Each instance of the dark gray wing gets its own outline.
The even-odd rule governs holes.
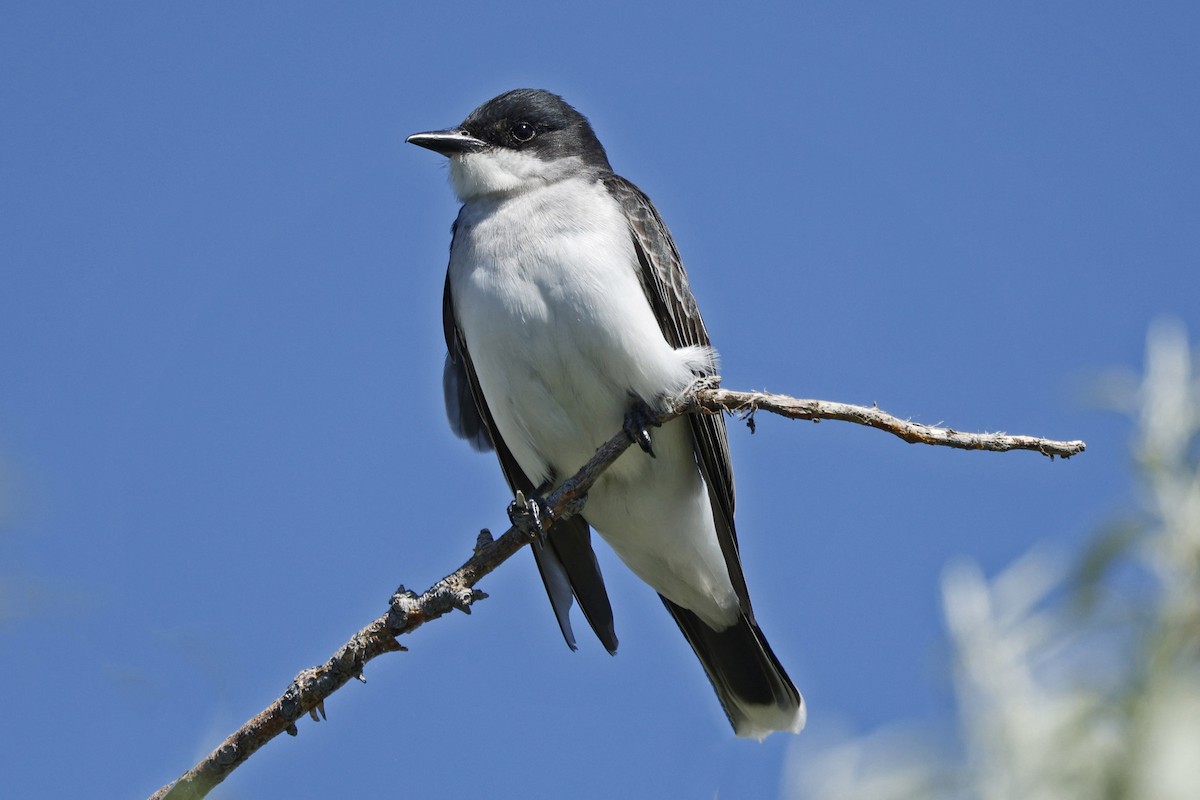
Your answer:
[[[590,529],[583,517],[578,515],[553,526],[544,544],[535,542],[532,547],[536,562],[561,631],[569,647],[576,650],[576,643],[569,616],[573,596],[578,601],[587,621],[607,650],[615,654],[618,644],[609,600],[599,565],[591,546]],[[469,441],[476,450],[495,450],[506,480],[514,493],[520,491],[531,497],[537,489],[521,469],[497,430],[482,392],[455,315],[449,277],[447,276],[443,300],[443,322],[447,348],[447,357],[443,377],[446,408],[453,433]]]
[[[467,441],[473,449],[479,452],[487,452],[494,449],[488,429],[480,415],[471,392],[470,382],[462,359],[457,360],[448,352],[446,357],[443,374],[443,383],[445,407],[450,426],[455,435]]]
[[[603,178],[606,188],[622,209],[628,221],[641,270],[640,276],[643,288],[658,320],[664,336],[673,347],[710,346],[710,340],[688,282],[682,261],[667,227],[648,197],[633,184],[616,174]],[[743,612],[753,624],[753,615],[738,551],[734,521],[734,489],[725,422],[721,415],[691,414],[689,420],[693,435],[696,460],[707,485],[714,512],[717,533],[733,585],[739,597]]]

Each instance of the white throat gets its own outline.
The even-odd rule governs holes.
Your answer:
[[[551,184],[579,174],[583,169],[582,161],[577,157],[569,157],[547,162],[533,154],[501,148],[493,148],[482,152],[455,155],[450,157],[450,180],[453,190],[462,202],[488,196],[515,194]]]

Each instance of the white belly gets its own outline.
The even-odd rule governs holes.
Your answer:
[[[684,389],[694,378],[693,370],[707,355],[692,348],[676,351],[665,341],[638,279],[636,254],[624,219],[602,185],[567,181],[499,201],[473,201],[460,216],[451,256],[450,279],[458,321],[498,431],[529,478],[536,483],[569,477],[622,425],[625,414],[638,397],[651,405]],[[716,536],[706,489],[694,460],[690,430],[686,420],[677,420],[651,432],[657,459],[632,448],[593,487],[583,514],[632,570],[664,595],[720,628],[735,620],[738,604]],[[502,233],[516,229],[526,232],[518,241]]]

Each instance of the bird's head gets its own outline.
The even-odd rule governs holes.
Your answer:
[[[512,194],[579,175],[611,172],[606,154],[586,118],[558,96],[544,90],[516,89],[502,94],[478,107],[457,128],[412,134],[406,141],[445,155],[450,159],[450,179],[456,193],[463,202],[483,196]]]

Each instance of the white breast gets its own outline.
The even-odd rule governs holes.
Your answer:
[[[457,318],[497,429],[528,477],[536,483],[571,476],[621,425],[636,397],[652,403],[683,390],[694,378],[693,369],[712,357],[703,347],[675,350],[666,342],[642,288],[630,231],[622,213],[599,180],[572,178],[504,197],[481,197],[467,203],[459,217],[450,260],[450,282]],[[656,460],[634,448],[625,454],[593,489],[584,515],[635,572],[659,591],[719,626],[731,620],[738,606],[714,532],[707,492],[694,461],[687,422],[677,421],[653,432]]]
[[[602,441],[619,428],[634,395],[651,402],[665,394],[679,391],[693,379],[689,363],[665,341],[639,282],[631,237],[622,214],[601,183],[572,179],[500,200],[478,200],[467,205],[459,219],[450,265],[450,278],[458,319],[497,426],[517,459],[533,480],[574,472]]]

